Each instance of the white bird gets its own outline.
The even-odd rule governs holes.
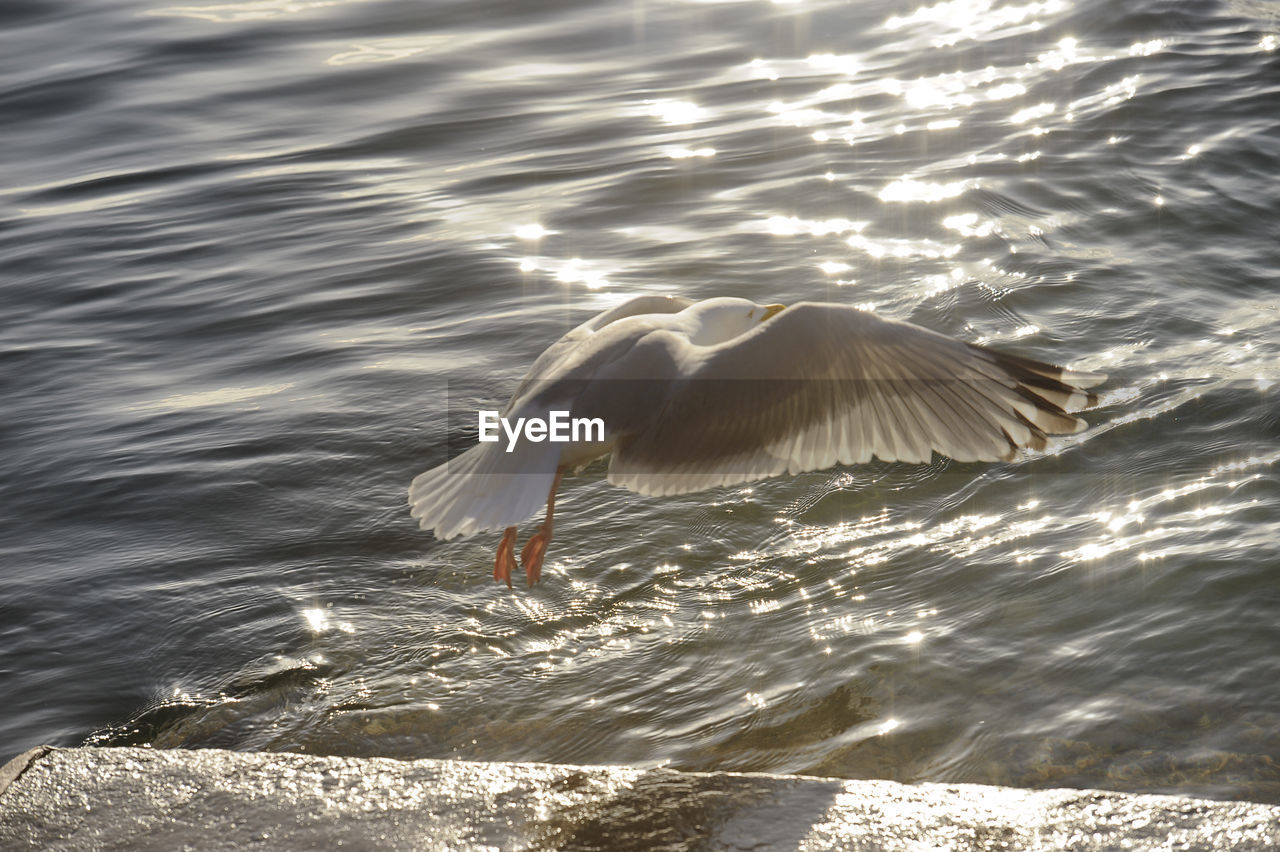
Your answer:
[[[1070,413],[1095,404],[1098,398],[1084,390],[1104,380],[1104,375],[1069,370],[962,341],[910,324],[839,304],[760,305],[736,297],[697,301],[676,297],[642,296],[606,311],[566,333],[535,361],[501,414],[511,423],[522,417],[549,419],[553,410],[604,421],[603,439],[560,442],[528,440],[485,442],[414,478],[408,493],[413,516],[439,539],[504,528],[495,561],[494,578],[511,586],[517,525],[546,503],[545,520],[520,553],[529,586],[536,583],[552,532],[555,494],[563,475],[610,453],[609,482],[645,495],[668,495],[871,460],[925,463],[936,453],[961,461],[1011,460],[1021,448],[1044,449],[1047,435],[1081,432],[1086,422]]]

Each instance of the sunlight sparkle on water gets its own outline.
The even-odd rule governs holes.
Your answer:
[[[1131,498],[1123,509],[1099,510],[1088,517],[1102,528],[1096,538],[1059,555],[1075,562],[1094,562],[1118,553],[1136,549],[1135,558],[1144,562],[1164,555],[1164,551],[1150,547],[1155,542],[1194,530],[1207,533],[1224,528],[1223,518],[1256,505],[1256,499],[1230,500],[1226,495],[1214,501],[1208,492],[1215,490],[1234,491],[1245,483],[1261,478],[1263,474],[1255,472],[1247,476],[1234,476],[1224,481],[1221,474],[1273,463],[1280,457],[1279,453],[1269,459],[1251,458],[1218,466],[1206,475],[1180,485],[1166,487],[1147,496]],[[1180,499],[1195,494],[1195,504],[1180,508],[1176,504]],[[1148,529],[1144,527],[1150,515],[1157,515],[1158,524]],[[1130,526],[1139,528],[1127,535],[1123,534]]]
[[[992,87],[985,92],[986,99],[990,101],[1005,100],[1025,95],[1027,92],[1026,86],[1020,83],[1013,83],[1002,83]]]
[[[535,223],[530,223],[516,227],[513,233],[518,239],[532,241],[538,240],[552,232],[544,228],[541,224]]]
[[[1038,58],[1038,65],[1057,71],[1078,60],[1079,54],[1079,45],[1078,40],[1072,37],[1067,37],[1060,40],[1052,51],[1041,54]]]
[[[544,257],[527,256],[520,258],[512,258],[522,272],[529,273],[540,271],[550,274],[556,281],[566,284],[581,284],[592,291],[611,285],[607,277],[611,270],[602,263],[577,257],[566,260]]]
[[[334,54],[326,60],[326,64],[333,66],[394,61],[412,58],[439,48],[449,41],[449,37],[442,35],[408,36],[384,38],[355,44],[349,49]]]
[[[1137,42],[1130,45],[1127,53],[1131,56],[1149,56],[1159,52],[1165,47],[1166,41],[1162,39],[1155,39],[1145,42]]]
[[[679,146],[662,148],[662,152],[671,159],[707,158],[715,156],[716,149],[706,146],[694,149]]]
[[[849,246],[877,259],[888,257],[905,259],[912,258],[941,259],[954,257],[962,249],[959,244],[943,244],[932,240],[888,239],[877,240],[865,237],[860,234],[855,234],[845,240]]]
[[[977,213],[970,212],[947,217],[942,220],[943,227],[955,231],[966,237],[986,237],[995,232],[997,226],[994,220],[981,218]]]
[[[317,608],[309,608],[302,611],[301,614],[307,623],[310,630],[314,633],[321,633],[327,631],[329,621],[327,613],[323,609]]]
[[[169,7],[147,11],[143,14],[196,18],[219,23],[236,23],[252,21],[263,21],[285,16],[305,14],[320,9],[351,4],[360,0],[248,0],[244,2],[220,3]]]
[[[1051,103],[1043,103],[1025,108],[1013,114],[1010,119],[1011,123],[1020,124],[1052,114],[1056,108],[1055,104]]]
[[[764,231],[776,236],[785,236],[806,235],[815,236],[838,235],[851,231],[859,232],[867,226],[868,222],[857,222],[842,218],[822,220],[808,220],[797,217],[773,216],[764,221]]]
[[[660,100],[646,102],[649,115],[658,118],[667,124],[692,124],[704,119],[708,111],[691,102],[680,100]]]
[[[860,64],[850,55],[837,55],[829,54],[814,54],[807,57],[806,61],[816,69],[826,72],[844,74],[850,76],[856,75],[860,69]]]
[[[946,183],[929,182],[903,177],[886,185],[877,196],[881,201],[892,202],[919,202],[932,203],[956,197],[971,188],[975,188],[977,184],[971,180],[963,180]]]
[[[280,393],[293,387],[293,382],[276,385],[266,385],[254,387],[225,387],[207,391],[200,391],[169,396],[159,400],[131,406],[129,410],[179,411],[197,408],[243,403],[262,397]]]
[[[1018,27],[1037,29],[1042,25],[1038,18],[1050,16],[1068,8],[1067,0],[1046,0],[1018,5],[997,5],[995,0],[945,0],[934,5],[918,7],[909,15],[893,15],[882,25],[887,31],[918,29],[929,26],[947,33],[933,40],[934,46],[951,46],[962,40],[973,40],[1005,28]]]
[[[1108,106],[1113,106],[1131,98],[1135,96],[1138,83],[1141,79],[1140,75],[1131,75],[1114,84],[1109,85],[1104,88],[1102,93],[1105,99],[1104,103]]]
[[[318,607],[312,607],[301,610],[300,614],[306,623],[309,630],[314,634],[324,634],[335,628],[341,632],[351,634],[356,632],[354,626],[348,622],[333,622],[327,609]]]
[[[962,268],[957,267],[946,273],[928,275],[921,279],[922,292],[930,296],[935,296],[963,285],[967,279],[965,272]]]

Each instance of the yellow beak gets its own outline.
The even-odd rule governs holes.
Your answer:
[[[764,306],[765,312],[762,318],[761,322],[765,321],[785,309],[786,306],[781,304],[772,304]]]

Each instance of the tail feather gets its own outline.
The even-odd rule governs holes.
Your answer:
[[[500,444],[480,444],[449,461],[417,476],[410,485],[408,497],[412,515],[423,529],[432,531],[441,540],[515,525],[525,520],[546,502],[559,463],[559,447],[549,442],[538,444],[522,441],[514,453],[506,453]]]

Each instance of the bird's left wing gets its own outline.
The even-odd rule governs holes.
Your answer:
[[[583,373],[590,374],[591,370],[584,370],[582,361],[610,343],[594,346],[589,343],[597,333],[619,321],[646,314],[663,315],[678,313],[693,302],[686,297],[659,295],[645,295],[635,297],[598,314],[567,332],[536,359],[518,385],[504,413],[509,413],[515,405],[535,392],[543,391],[564,378],[578,379]]]
[[[677,378],[669,382],[644,423],[617,439],[609,476],[612,483],[646,494],[681,493],[779,475],[877,459],[927,462],[935,451],[961,461],[1012,459],[1020,448],[1044,448],[1047,435],[1083,430],[1085,422],[1070,413],[1097,401],[1083,389],[1105,378],[1096,374],[1076,372],[956,340],[911,324],[889,320],[847,306],[803,303],[787,308],[752,331],[714,347],[699,347],[686,343],[672,357],[682,366]]]

